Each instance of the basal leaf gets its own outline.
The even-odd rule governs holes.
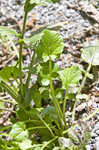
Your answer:
[[[5,26],[0,26],[0,34],[4,36],[6,35],[7,36],[18,36],[18,33],[13,29],[9,28]]]
[[[0,81],[7,81],[11,78],[15,79],[16,80],[19,75],[19,69],[17,67],[13,66],[11,67],[7,66],[5,67],[1,70],[0,71]]]
[[[73,85],[77,84],[82,77],[81,72],[79,68],[79,67],[76,66],[72,66],[72,67],[64,69],[64,70],[58,72],[60,76],[60,78],[62,81],[63,88],[66,89],[71,85]]]
[[[44,86],[48,86],[50,82],[50,77],[52,80],[56,80],[58,76],[58,73],[57,72],[61,69],[56,65],[58,64],[54,64],[52,61],[52,71],[53,72],[49,73],[49,61],[47,62],[45,64],[45,62],[41,64],[40,69],[40,70],[39,74],[40,72],[39,76],[39,80],[42,84]]]
[[[33,86],[32,90],[33,88],[32,93],[32,97],[34,102],[36,106],[37,107],[41,107],[41,101],[42,97],[38,88],[39,87],[35,85],[36,86]]]
[[[63,44],[63,40],[59,34],[57,32],[48,30],[44,30],[43,33],[43,35],[37,48],[36,47],[37,56],[38,54],[38,59],[40,60],[44,59],[42,60],[45,61],[45,62],[49,60],[49,59],[53,60],[54,57],[54,59],[56,58],[62,53],[64,45]]]
[[[32,148],[32,141],[28,139],[26,139],[20,143],[19,144],[20,149],[23,150],[28,150]]]
[[[43,109],[42,111],[44,118],[46,121],[47,122],[57,121],[58,119],[58,118],[55,107],[51,106],[47,106],[49,107]]]
[[[13,139],[17,141],[21,141],[28,137],[28,133],[29,132],[25,131],[25,124],[22,122],[18,122],[12,126],[12,129],[9,134]],[[22,135],[22,136],[21,137],[21,135]],[[24,135],[24,136],[23,137],[23,135]]]
[[[93,65],[99,65],[99,42],[97,42],[94,44],[88,45],[88,43],[85,43],[84,46],[86,46],[82,49],[82,53],[81,56],[82,58],[85,62],[90,63]]]

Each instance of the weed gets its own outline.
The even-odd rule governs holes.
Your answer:
[[[57,58],[59,58],[63,50],[64,46],[62,37],[55,31],[45,29],[41,32],[29,38],[24,38],[25,29],[27,17],[28,13],[37,5],[45,5],[49,2],[55,2],[55,0],[26,0],[24,7],[24,21],[22,31],[20,34],[14,30],[0,25],[0,37],[6,37],[12,43],[14,43],[11,37],[16,36],[18,39],[18,43],[20,46],[17,65],[9,67],[7,66],[3,68],[0,72],[0,89],[5,91],[16,101],[17,107],[15,111],[17,119],[12,122],[12,125],[7,127],[0,127],[0,131],[7,131],[5,132],[1,132],[1,136],[5,136],[9,140],[4,140],[0,136],[0,149],[5,150],[40,150],[61,150],[67,149],[70,150],[77,150],[81,149],[84,150],[87,143],[89,139],[89,134],[83,134],[84,140],[81,140],[77,134],[75,138],[73,133],[78,124],[74,125],[72,123],[70,127],[66,121],[66,116],[65,116],[67,101],[69,99],[75,101],[73,110],[72,111],[72,121],[75,122],[75,111],[77,104],[79,95],[81,94],[81,91],[85,84],[86,78],[90,76],[90,70],[92,65],[98,65],[99,62],[97,56],[98,50],[91,51],[90,47],[86,53],[85,48],[82,52],[82,58],[89,64],[87,71],[82,70],[77,66],[72,66],[63,70],[58,67],[55,62]],[[30,65],[26,68],[22,62],[22,50],[23,46],[29,46],[33,52],[31,59]],[[34,73],[37,75],[37,81],[31,86],[31,77]],[[95,112],[83,120],[84,122],[92,117],[98,111],[98,108]],[[54,81],[62,83],[60,87],[54,87]],[[72,91],[70,91],[70,87],[77,88],[76,94]],[[35,57],[37,57],[38,63],[34,65]],[[77,87],[81,80],[83,81],[78,89]],[[16,82],[17,86],[13,85],[13,81]],[[25,76],[25,80],[23,84],[23,76]],[[83,79],[82,72],[85,74]],[[78,145],[74,143],[78,141]],[[14,44],[13,48],[16,49]],[[24,73],[24,68],[26,70]]]

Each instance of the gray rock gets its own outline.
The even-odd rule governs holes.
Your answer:
[[[99,130],[99,123],[97,123],[94,128],[93,131],[94,132],[97,130]]]
[[[99,136],[95,138],[96,142],[98,142],[99,140]]]
[[[99,150],[99,141],[97,141],[95,145],[96,146],[96,150]]]
[[[96,130],[96,134],[99,135],[99,130]]]
[[[93,133],[92,131],[91,136],[93,138],[97,137],[97,135],[94,131]]]

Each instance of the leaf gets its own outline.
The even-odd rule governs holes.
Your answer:
[[[51,122],[59,120],[58,119],[58,118],[55,107],[51,106],[47,106],[49,107],[43,109],[42,112],[46,121],[47,122]]]
[[[54,147],[53,150],[60,150],[60,147]]]
[[[9,134],[14,140],[18,141],[22,141],[28,138],[28,131],[24,129],[26,128],[24,123],[22,122],[18,122],[12,126],[12,129]]]
[[[36,44],[38,44],[36,43],[40,41],[43,34],[43,32],[40,33],[32,36],[32,37],[24,39],[24,42],[27,44],[31,44],[33,46]]]
[[[32,148],[32,141],[28,139],[26,139],[20,143],[19,142],[19,146],[21,150],[27,150],[31,148]]]
[[[5,107],[4,102],[2,101],[0,101],[0,109],[4,109]],[[0,110],[0,114],[2,111],[4,110]]]
[[[19,77],[19,69],[18,68],[14,66],[13,68],[13,66],[11,67],[7,66],[5,67],[1,70],[0,71],[0,81],[7,81],[11,78],[15,79],[16,81],[17,77]]]
[[[50,82],[50,78],[53,80],[57,80],[58,76],[59,76],[57,72],[61,69],[56,65],[58,64],[54,64],[52,61],[52,71],[53,72],[49,73],[49,61],[47,62],[45,64],[45,62],[40,65],[39,75],[39,79],[38,77],[40,83],[44,86],[48,86]]]
[[[44,59],[42,60],[45,61],[45,62],[49,60],[49,59],[53,60],[54,57],[54,59],[56,58],[62,53],[64,45],[63,44],[63,40],[59,34],[57,32],[48,30],[44,30],[43,33],[42,37],[38,46],[36,49],[37,55],[38,55],[38,59],[40,60]]]
[[[85,43],[84,46],[86,46],[82,49],[82,53],[81,56],[83,60],[89,64],[91,63],[93,65],[99,65],[99,41],[94,44],[95,45],[92,44],[88,46],[88,43]]]
[[[64,89],[68,89],[69,86],[72,86],[78,84],[79,81],[82,77],[81,72],[79,68],[80,67],[74,66],[72,66],[72,67],[64,69],[64,70],[58,72],[60,76],[61,81],[62,79],[62,84]]]
[[[37,4],[30,4],[30,0],[26,0],[25,4],[24,5],[24,11],[27,13],[33,9],[36,5]]]
[[[50,3],[50,0],[26,0],[24,7],[24,11],[28,13],[30,11],[37,5],[39,5],[46,6],[49,1]]]
[[[51,2],[51,0],[30,0],[31,5],[32,4],[45,6],[49,3],[47,2]]]
[[[41,101],[42,97],[38,88],[39,87],[35,85],[34,87],[33,85],[33,89],[32,96],[33,100],[36,106],[37,107],[41,107]]]
[[[18,33],[16,31],[5,26],[0,26],[0,34],[4,36],[6,35],[7,36],[18,36]]]

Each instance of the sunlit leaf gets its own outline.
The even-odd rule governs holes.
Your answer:
[[[24,39],[24,42],[27,44],[31,44],[33,47],[36,43],[37,45],[37,42],[39,42],[43,34],[43,32],[40,33],[32,36],[32,37]]]
[[[18,33],[13,29],[9,28],[5,26],[0,26],[0,34],[4,36],[6,35],[7,36],[18,36]]]
[[[22,122],[18,122],[12,126],[12,129],[9,134],[14,140],[18,141],[22,141],[28,138],[28,134],[27,130],[24,129],[26,128],[24,123]]]
[[[36,47],[37,56],[38,54],[38,59],[40,60],[44,59],[42,60],[45,61],[45,62],[49,60],[50,59],[52,60],[58,57],[60,57],[58,56],[62,53],[64,45],[63,44],[63,40],[59,34],[57,32],[48,30],[44,30],[43,33],[43,35],[37,48]]]
[[[79,68],[80,67],[74,66],[72,66],[72,67],[64,69],[64,70],[58,72],[60,76],[61,81],[62,79],[62,84],[64,89],[68,89],[69,86],[72,86],[77,84],[82,77],[81,72]]]
[[[32,141],[28,139],[26,139],[20,143],[19,142],[19,146],[21,150],[27,150],[31,148],[32,148]]]
[[[84,49],[83,47],[82,52],[81,56],[84,61],[88,63],[91,63],[93,65],[99,65],[99,42],[94,43],[96,44],[91,44],[87,45],[89,44],[87,43],[84,44]]]
[[[0,71],[0,82],[2,80],[3,81],[7,81],[11,78],[15,79],[16,81],[17,77],[19,77],[19,69],[18,68],[14,66],[15,67],[11,66],[12,67],[7,66],[5,67],[1,70]]]

